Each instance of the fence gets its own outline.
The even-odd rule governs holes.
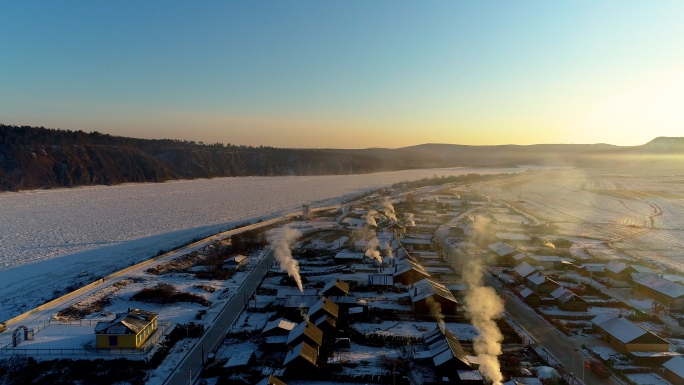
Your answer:
[[[158,321],[158,328],[140,348],[100,348],[94,347],[72,348],[17,348],[9,345],[0,349],[0,355],[101,355],[105,356],[118,355],[144,355],[148,353],[171,326],[171,321]],[[64,322],[66,321],[49,320],[33,329],[34,334],[50,325],[69,325],[92,326],[96,325],[101,320],[87,320]]]

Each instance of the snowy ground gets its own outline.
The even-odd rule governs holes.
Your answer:
[[[437,325],[435,322],[420,322],[386,321],[378,323],[354,323],[350,327],[364,334],[375,334],[391,336],[408,336],[416,338],[420,338],[423,334],[436,329]],[[445,323],[446,329],[450,331],[461,341],[472,341],[478,334],[477,330],[470,324],[460,323]]]

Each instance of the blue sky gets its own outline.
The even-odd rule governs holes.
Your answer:
[[[167,137],[215,142],[292,147],[398,147],[429,142],[473,144],[532,143],[589,143],[640,144],[657,136],[681,136],[684,120],[678,110],[684,105],[684,2],[588,1],[472,1],[446,2],[360,1],[184,2],[0,1],[0,122],[97,131],[129,136],[154,138]]]

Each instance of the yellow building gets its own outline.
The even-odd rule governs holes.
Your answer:
[[[133,310],[129,309],[130,312],[118,315],[116,319],[110,322],[101,322],[97,324],[95,331],[98,348],[139,348],[154,332],[157,328],[157,314],[152,312],[137,309]]]

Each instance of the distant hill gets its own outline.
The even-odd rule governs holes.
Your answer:
[[[335,149],[291,149],[227,145],[165,139],[158,140],[129,138],[92,132],[47,129],[42,127],[14,126],[0,124],[0,192],[42,188],[66,187],[105,184],[109,185],[130,182],[160,182],[168,180],[238,176],[317,175],[344,174],[357,174],[408,169],[463,166],[474,167],[515,167],[519,165],[536,165],[646,169],[684,169],[684,138],[657,138],[641,146],[622,147],[605,144],[554,144],[477,146],[446,144],[425,144],[396,149],[374,148],[353,150]]]
[[[66,187],[103,184],[110,185],[131,182],[162,182],[166,180],[242,176],[357,174],[413,168],[436,167],[448,167],[432,156],[392,150],[353,151],[290,149],[226,145],[218,143],[210,144],[164,139],[158,140],[138,139],[78,131],[48,129],[41,127],[0,125],[0,191],[11,191],[42,188]]]

